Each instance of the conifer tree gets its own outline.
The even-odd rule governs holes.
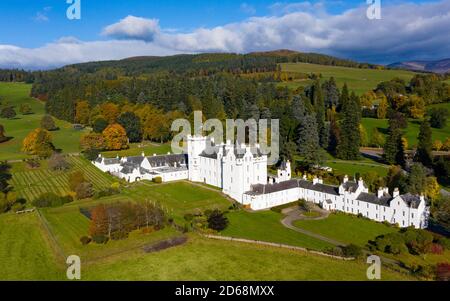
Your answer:
[[[429,167],[432,163],[432,133],[429,120],[425,118],[421,124],[419,133],[418,138],[418,145],[416,154],[415,161],[420,162],[424,165]]]
[[[342,104],[342,108],[341,112],[342,116],[341,129],[341,136],[340,143],[337,149],[337,156],[342,159],[347,160],[355,160],[359,158],[360,133],[359,131],[360,117],[361,111],[358,97],[353,93],[349,97],[347,85],[345,84],[342,91],[340,103]]]

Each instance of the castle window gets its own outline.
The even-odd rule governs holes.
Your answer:
[[[414,213],[413,214],[412,212],[411,217],[414,218]]]

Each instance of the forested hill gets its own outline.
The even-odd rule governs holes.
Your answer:
[[[189,75],[210,75],[219,72],[226,72],[235,74],[259,72],[271,72],[276,70],[279,63],[296,62],[310,63],[326,65],[351,67],[360,68],[375,68],[379,66],[363,63],[359,63],[353,61],[315,53],[303,53],[286,50],[279,50],[268,52],[258,52],[246,54],[224,53],[216,53],[196,54],[190,55],[186,54],[180,55],[161,57],[150,56],[146,57],[134,57],[116,61],[109,61],[93,62],[71,65],[61,69],[73,70],[77,70],[81,72],[93,73],[103,70],[112,69],[126,76],[137,76],[143,74],[151,74],[156,72],[185,73]]]

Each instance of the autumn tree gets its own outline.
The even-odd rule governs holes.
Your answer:
[[[80,124],[87,125],[89,122],[90,114],[90,110],[89,103],[86,101],[79,101],[76,103],[75,116],[75,122],[79,123]]]
[[[92,133],[88,133],[81,136],[80,139],[80,146],[83,151],[90,150],[102,150],[105,148],[105,144],[104,137],[102,134],[93,132]]]
[[[54,131],[58,129],[53,118],[49,115],[45,115],[41,120],[41,128],[46,130],[49,131]]]
[[[370,146],[375,147],[381,148],[384,145],[385,141],[384,136],[379,132],[377,128],[373,128],[370,139]]]
[[[14,111],[14,107],[10,106],[5,106],[7,107],[3,107],[0,112],[0,116],[1,118],[12,119],[17,116],[15,109]]]
[[[22,115],[26,115],[33,114],[33,113],[32,109],[30,105],[26,103],[23,104],[22,103],[19,109],[19,111]]]
[[[377,117],[378,119],[382,119],[386,118],[387,113],[388,109],[388,102],[386,96],[383,94],[382,93],[379,104],[377,108]]]
[[[79,170],[78,170],[69,174],[68,182],[70,187],[71,191],[75,191],[80,184],[86,182],[87,182],[83,172]]]
[[[28,134],[23,141],[22,151],[32,155],[36,155],[42,157],[49,157],[53,153],[54,147],[52,143],[52,137],[50,133],[45,129],[37,128]]]
[[[109,124],[112,124],[116,122],[118,115],[119,117],[120,111],[118,105],[114,104],[115,103],[106,102],[101,105],[100,108],[102,116],[107,120]]]
[[[49,169],[61,171],[66,170],[67,170],[70,168],[70,164],[69,163],[64,156],[65,155],[59,154],[61,153],[54,152],[50,158],[48,162]]]
[[[120,125],[118,124],[111,124],[103,131],[102,136],[103,134],[105,149],[108,150],[119,150],[128,148],[128,140],[125,129]]]
[[[91,219],[89,227],[89,233],[91,237],[100,236],[109,236],[110,231],[108,215],[107,209],[105,205],[103,204],[98,204],[91,212]]]

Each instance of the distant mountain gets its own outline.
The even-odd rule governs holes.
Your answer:
[[[399,62],[388,65],[388,67],[393,68],[400,69],[404,69],[416,71],[422,71],[438,73],[450,73],[450,58],[446,59],[431,61],[411,61]]]

